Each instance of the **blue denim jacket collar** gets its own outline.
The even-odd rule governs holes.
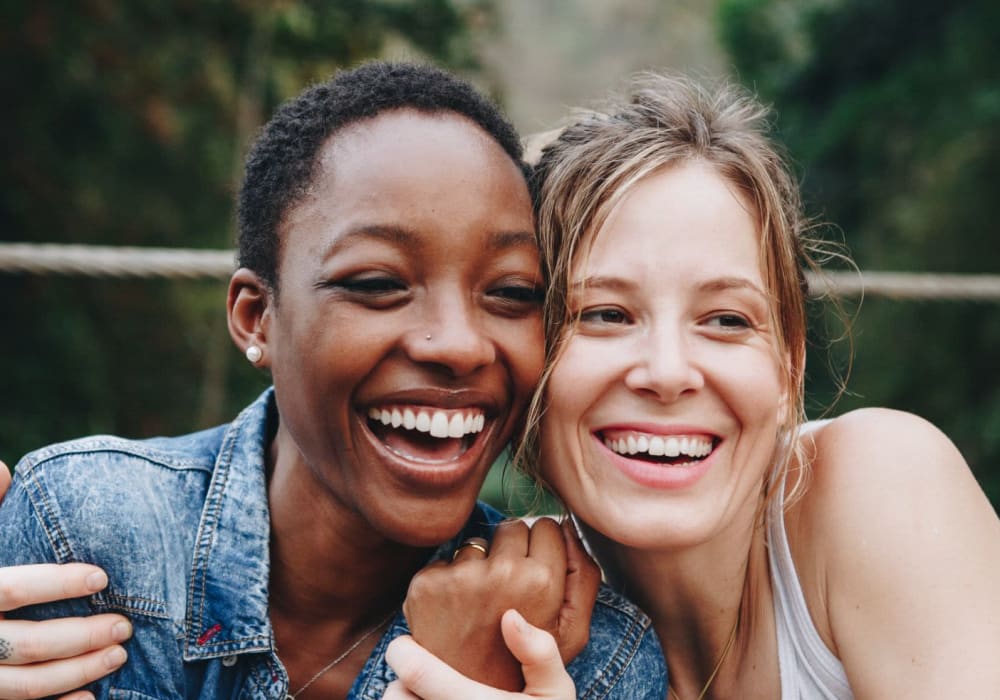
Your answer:
[[[268,389],[259,399],[250,405],[229,425],[222,442],[198,528],[189,587],[185,632],[184,657],[186,661],[200,660],[246,652],[273,651],[273,637],[268,612],[270,524],[267,499],[265,451],[267,447],[270,426],[277,418],[272,389]]]
[[[270,525],[266,481],[266,450],[278,416],[272,387],[247,408],[228,426],[222,441],[198,529],[192,568],[188,583],[189,592],[184,634],[184,661],[202,660],[252,652],[274,651],[273,634],[269,618]],[[482,519],[473,517],[461,534],[439,546],[429,561],[450,557],[461,540],[470,536],[488,536],[493,519],[483,515]],[[393,624],[405,624],[398,618]]]

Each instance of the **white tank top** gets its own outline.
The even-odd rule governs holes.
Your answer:
[[[784,489],[782,484],[769,507],[767,518],[768,555],[772,580],[782,700],[854,700],[842,663],[823,642],[811,619],[788,544],[783,513]]]

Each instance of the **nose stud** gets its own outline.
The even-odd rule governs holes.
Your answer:
[[[427,334],[425,337],[425,340],[431,340],[432,338],[431,334]]]

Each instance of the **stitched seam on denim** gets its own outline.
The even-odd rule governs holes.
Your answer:
[[[158,700],[151,696],[132,690],[121,688],[109,687],[109,699],[122,698],[126,700],[130,698],[141,698],[149,700]]]
[[[44,531],[51,547],[55,558],[58,563],[66,563],[76,561],[67,536],[53,510],[47,490],[42,486],[40,474],[30,470],[22,476],[24,486],[36,518]]]
[[[19,464],[17,469],[28,471],[35,469],[48,462],[62,458],[78,455],[91,455],[99,453],[119,454],[137,458],[171,469],[183,469],[196,468],[202,470],[211,470],[211,464],[206,464],[205,460],[182,456],[151,449],[142,449],[138,443],[122,438],[109,436],[105,438],[85,438],[42,448],[32,453],[32,459],[25,464]]]
[[[217,466],[213,471],[213,476],[203,512],[203,519],[198,528],[198,540],[192,564],[191,582],[188,595],[194,597],[197,593],[197,609],[191,608],[186,615],[186,626],[196,635],[195,620],[191,619],[192,614],[196,615],[198,623],[204,619],[208,565],[208,554],[212,548],[224,498],[223,494],[229,479],[232,456],[237,435],[240,431],[235,429],[237,425],[242,426],[242,413],[227,430],[215,462]],[[185,638],[185,646],[189,653],[193,651],[190,647],[190,640]],[[198,648],[206,646],[202,643]],[[219,471],[220,466],[224,471]]]
[[[580,700],[601,699],[605,698],[620,680],[632,662],[641,644],[641,640],[645,630],[643,626],[633,618],[629,617],[629,624],[623,635],[621,642],[609,658],[608,662],[590,685],[579,694]]]
[[[127,611],[158,619],[170,619],[164,602],[159,600],[140,596],[126,596],[118,594],[109,594],[102,592],[97,594],[94,606],[95,610],[108,611]]]

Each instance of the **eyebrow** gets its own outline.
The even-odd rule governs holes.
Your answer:
[[[351,229],[339,235],[337,239],[323,249],[321,258],[326,259],[342,249],[364,240],[379,240],[404,249],[414,250],[422,246],[421,237],[412,231],[396,225],[372,224],[364,224]],[[537,240],[534,231],[499,231],[490,234],[487,243],[488,250],[498,250],[526,246],[537,249]]]
[[[697,289],[706,292],[717,292],[743,289],[752,292],[766,300],[770,297],[760,286],[743,277],[729,276],[709,280],[700,284]]]
[[[638,286],[634,281],[619,277],[609,276],[591,276],[579,281],[575,282],[570,285],[572,292],[579,292],[585,289],[601,289],[613,291],[626,291],[634,289]]]
[[[769,298],[768,294],[756,284],[745,278],[732,276],[709,279],[697,285],[697,291],[708,293],[735,290],[747,290],[759,296],[765,300]],[[613,291],[627,291],[635,289],[638,285],[633,281],[626,278],[611,276],[592,276],[571,284],[571,291],[578,292],[587,289],[601,289]]]
[[[348,230],[340,235],[322,250],[321,259],[329,258],[341,249],[349,247],[360,241],[367,240],[378,240],[386,242],[398,247],[410,249],[419,247],[419,242],[413,233],[401,227],[390,225],[366,224]]]

